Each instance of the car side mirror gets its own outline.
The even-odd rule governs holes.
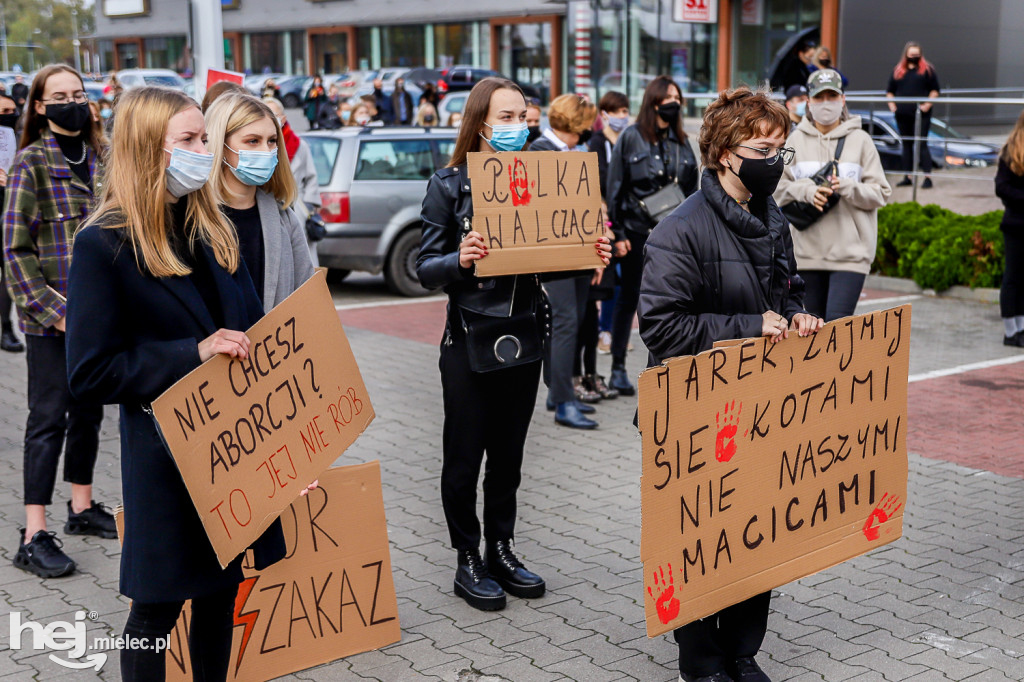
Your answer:
[[[882,142],[887,146],[896,146],[900,143],[895,137],[888,135],[882,137]]]

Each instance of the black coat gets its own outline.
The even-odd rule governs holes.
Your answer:
[[[766,200],[767,225],[756,216],[743,210],[723,189],[714,171],[704,170],[700,189],[658,225],[647,240],[638,310],[641,337],[649,349],[651,366],[675,356],[692,355],[711,349],[715,341],[761,336],[763,313],[770,309],[788,318],[803,311],[803,281],[798,277],[788,223],[771,196]]]
[[[81,401],[120,404],[121,462],[125,517],[125,530],[121,561],[120,592],[143,603],[178,601],[227,589],[241,581],[241,556],[222,570],[176,465],[158,433],[154,419],[144,408],[174,383],[200,365],[198,343],[216,331],[214,320],[191,279],[180,277],[155,278],[140,273],[131,246],[124,241],[122,230],[104,229],[95,224],[80,230],[75,239],[68,289],[67,346],[69,383],[72,394]],[[243,264],[233,276],[218,266],[210,249],[202,248],[218,290],[226,328],[244,331],[263,316],[260,300]],[[285,555],[284,537],[278,520],[254,544],[257,567],[267,566]]]
[[[459,263],[459,245],[466,233],[471,232],[473,211],[471,189],[466,165],[439,169],[429,180],[421,211],[422,229],[420,252],[416,265],[419,282],[428,289],[443,287],[451,303],[471,312],[496,317],[507,317],[511,315],[513,295],[522,302],[536,293],[537,277],[511,276],[477,278],[471,269],[462,268]]]
[[[1005,209],[1001,224],[1002,229],[1011,229],[1018,231],[1024,229],[1024,176],[1015,174],[1003,158],[1000,158],[995,179],[995,193],[1001,199]]]
[[[611,162],[609,166],[605,199],[616,240],[629,239],[628,231],[645,236],[654,226],[642,211],[638,200],[653,194],[665,186],[674,176],[685,196],[691,196],[698,188],[698,168],[696,158],[688,143],[677,138],[674,130],[670,129],[667,137],[651,144],[644,138],[635,123],[623,131],[613,149]]]
[[[400,91],[396,89],[392,94],[390,99],[392,108],[393,121],[395,125],[410,125],[416,119],[416,114],[410,94],[404,89]],[[402,104],[403,100],[406,106],[406,119],[401,117]]]
[[[607,138],[603,130],[594,133],[587,144],[588,150],[597,153],[599,174],[601,186],[602,198],[607,198],[607,184],[608,170],[610,163],[610,156],[609,152],[614,150],[614,146]]]

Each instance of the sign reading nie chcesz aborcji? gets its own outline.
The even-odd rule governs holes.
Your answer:
[[[673,358],[642,373],[639,383],[639,426],[642,432],[641,539],[647,631],[653,637],[804,576],[810,575],[900,538],[907,490],[907,399],[911,312],[910,305],[833,321],[816,334],[801,338],[794,332],[776,345],[764,338],[724,342],[699,355]]]
[[[172,386],[151,405],[162,435],[175,461],[222,567],[227,565],[265,531],[294,500],[353,443],[375,417],[369,397],[322,272],[317,273],[246,332],[251,345],[245,360],[218,354]]]

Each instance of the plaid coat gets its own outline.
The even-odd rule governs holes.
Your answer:
[[[94,192],[99,193],[102,167],[91,147],[87,152],[93,189],[75,175],[66,161],[52,132],[44,128],[40,139],[19,151],[9,172],[3,218],[3,252],[7,287],[18,310],[21,328],[24,333],[40,336],[55,336],[61,333],[52,327],[66,315],[66,290],[73,238],[93,207]]]

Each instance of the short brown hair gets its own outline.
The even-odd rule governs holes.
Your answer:
[[[716,171],[725,170],[719,160],[724,152],[749,139],[779,131],[783,133],[788,131],[790,122],[787,109],[773,99],[768,91],[762,90],[753,91],[745,86],[721,92],[718,98],[709,105],[705,113],[699,137],[699,145],[703,166]]]
[[[629,99],[624,93],[616,91],[607,91],[601,98],[598,105],[599,110],[603,112],[610,112],[617,111],[624,108],[629,110]]]
[[[549,106],[548,115],[548,120],[552,129],[572,134],[579,134],[593,126],[597,113],[595,105],[574,94],[564,94],[554,99]]]

